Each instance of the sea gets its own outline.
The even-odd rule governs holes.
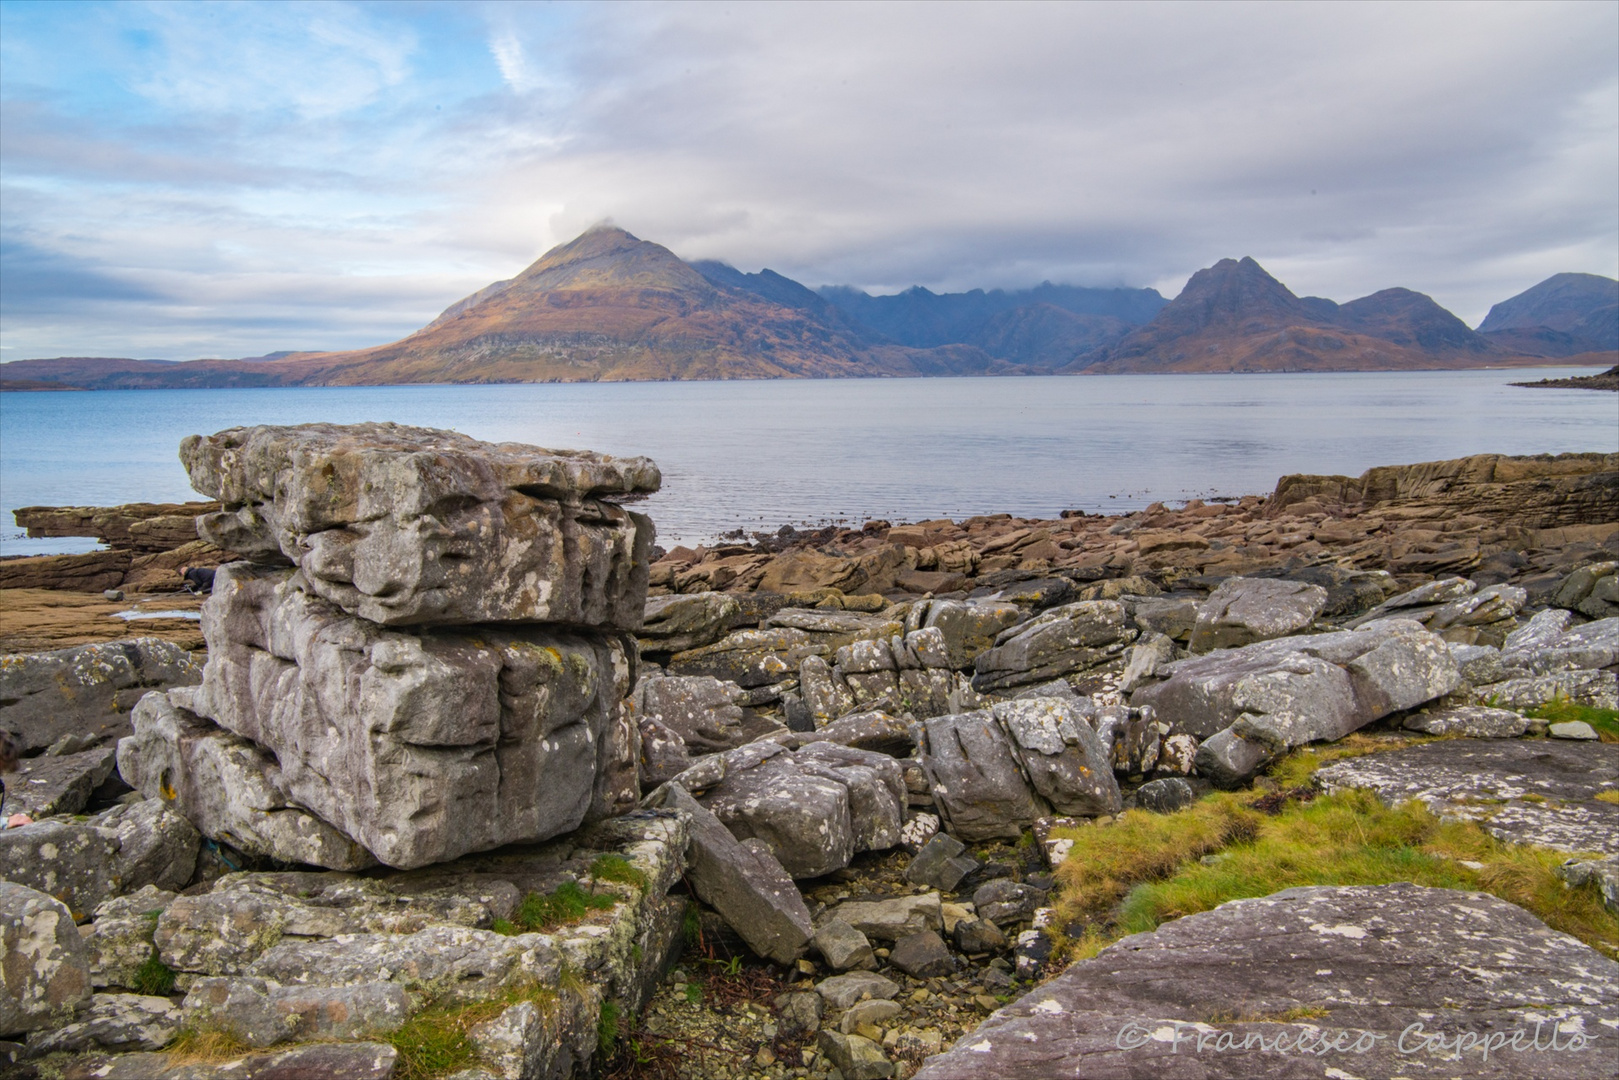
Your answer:
[[[1619,393],[1514,387],[1511,382],[1594,373],[1592,367],[1440,372],[813,380],[45,392],[0,393],[0,556],[92,551],[93,539],[26,539],[11,515],[18,506],[184,501],[195,498],[176,454],[181,437],[242,425],[382,421],[453,429],[480,439],[652,457],[662,469],[663,489],[637,507],[652,515],[664,547],[794,527],[950,518],[992,513],[1053,517],[1065,509],[1122,513],[1162,502],[1268,494],[1286,473],[1357,475],[1371,467],[1489,453],[1619,452]]]

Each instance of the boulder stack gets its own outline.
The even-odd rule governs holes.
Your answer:
[[[204,834],[269,858],[352,870],[373,862],[410,869],[507,844],[542,840],[636,806],[638,732],[624,700],[632,687],[653,533],[651,521],[618,503],[658,489],[659,472],[648,459],[481,443],[456,433],[386,424],[238,428],[185,441],[180,452],[195,487],[224,506],[198,519],[199,533],[252,559],[222,567],[201,616],[210,654],[199,688],[147,696],[134,713],[135,734],[119,744],[119,772],[149,796],[176,803]]]

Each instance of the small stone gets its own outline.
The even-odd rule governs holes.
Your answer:
[[[961,922],[973,918],[973,911],[970,905],[950,903],[941,903],[942,929],[947,933],[953,934],[956,926]]]
[[[992,922],[986,919],[969,919],[958,924],[955,931],[955,938],[958,948],[967,955],[977,955],[987,953],[997,953],[1007,948],[1009,941],[1003,932]]]
[[[794,1038],[819,1031],[824,1009],[823,998],[817,993],[805,991],[795,991],[779,995],[774,1002],[777,1008],[777,1021],[781,1035],[787,1038]]]
[[[862,972],[851,972],[824,980],[815,986],[815,990],[829,1007],[842,1011],[865,997],[883,999],[892,999],[900,989],[897,983],[878,975]]]
[[[1178,777],[1171,777],[1151,781],[1143,785],[1136,793],[1137,803],[1141,808],[1160,814],[1172,813],[1190,805],[1196,801],[1195,791],[1187,781]]]
[[[770,1047],[766,1046],[760,1048],[755,1058],[755,1063],[761,1067],[767,1067],[773,1065],[776,1060],[776,1055]]]
[[[1589,724],[1583,721],[1568,721],[1551,724],[1547,730],[1551,738],[1590,741],[1598,740],[1599,736]]]
[[[889,959],[894,966],[917,978],[929,978],[947,975],[954,971],[955,965],[946,944],[936,931],[928,930],[901,939],[894,947]]]
[[[845,1034],[856,1033],[860,1028],[868,1026],[880,1026],[900,1015],[902,1010],[900,1005],[892,1000],[880,999],[869,999],[855,1004],[848,1009],[839,1020],[838,1030]]]
[[[894,1075],[894,1068],[874,1041],[859,1035],[847,1035],[824,1029],[820,1033],[817,1046],[846,1080],[883,1080]]]
[[[851,926],[841,918],[834,917],[825,922],[816,932],[811,942],[835,971],[845,971],[856,969],[875,969],[876,961],[871,945],[865,934]],[[805,974],[813,974],[813,969]]]
[[[985,994],[977,994],[973,998],[974,1003],[985,1010],[992,1012],[998,1008],[1000,1003],[992,996]]]
[[[979,917],[1001,925],[1028,917],[1046,901],[1047,892],[1013,881],[1007,877],[984,884],[974,892],[974,903]]]
[[[905,871],[906,880],[919,885],[930,886],[946,892],[953,891],[967,875],[978,869],[981,863],[965,854],[965,845],[946,833],[938,832],[920,850]]]
[[[814,962],[807,959],[801,959],[796,962],[797,970],[802,974],[808,976],[813,976],[816,972],[817,966]]]

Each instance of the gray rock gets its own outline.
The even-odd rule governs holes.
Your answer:
[[[799,670],[800,691],[804,705],[817,728],[822,727],[858,708],[855,695],[841,676],[837,674],[821,655],[807,655],[800,661]]]
[[[1458,735],[1475,738],[1515,738],[1523,735],[1529,728],[1528,719],[1512,711],[1481,706],[1462,705],[1421,712],[1407,717],[1402,725],[1407,729],[1434,735]]]
[[[1142,785],[1136,792],[1137,806],[1156,813],[1172,813],[1189,806],[1196,801],[1196,794],[1190,784],[1178,777],[1154,780]]]
[[[319,1042],[237,1056],[217,1064],[194,1062],[171,1064],[168,1054],[129,1053],[108,1057],[89,1055],[79,1058],[63,1080],[259,1080],[388,1080],[393,1076],[399,1053],[387,1043],[367,1042],[336,1043]]]
[[[782,865],[766,847],[739,843],[722,823],[683,789],[672,784],[663,789],[658,804],[690,816],[690,866],[685,877],[698,897],[716,910],[756,953],[786,965],[799,958],[814,931],[803,898]]]
[[[823,657],[832,650],[814,634],[791,627],[733,631],[714,644],[677,653],[670,658],[668,669],[672,675],[705,675],[749,689],[779,684],[797,674],[803,661],[810,656]]]
[[[891,942],[929,929],[940,930],[943,924],[940,895],[935,892],[874,901],[847,901],[833,909],[829,916],[840,919],[875,940]]]
[[[1552,602],[1560,608],[1570,609],[1598,619],[1619,615],[1619,596],[1616,596],[1616,573],[1619,569],[1619,562],[1603,561],[1578,568],[1568,575],[1557,589]]]
[[[118,772],[151,800],[170,806],[205,834],[246,852],[288,862],[353,870],[376,864],[374,859],[360,844],[294,802],[287,793],[281,768],[272,755],[245,739],[222,730],[183,707],[193,697],[185,690],[149,694],[134,710],[134,734],[119,743]]]
[[[1032,791],[1062,815],[1089,816],[1117,813],[1122,803],[1109,752],[1078,708],[1059,698],[1046,698],[998,703],[990,711],[1007,735]]]
[[[1161,633],[1148,631],[1129,650],[1125,669],[1119,680],[1118,688],[1121,693],[1128,693],[1157,675],[1160,670],[1175,659],[1176,648],[1172,639]]]
[[[1583,721],[1567,721],[1548,725],[1548,734],[1551,738],[1587,741],[1596,741],[1599,737],[1596,731],[1587,723]]]
[[[823,740],[804,746],[793,757],[794,763],[804,774],[824,777],[844,784],[849,794],[850,826],[856,852],[885,850],[898,844],[908,802],[903,770],[897,760],[887,755]]]
[[[637,721],[639,733],[639,748],[638,777],[643,790],[649,790],[673,779],[691,766],[691,758],[685,741],[679,734],[655,718],[640,715]]]
[[[1357,621],[1356,626],[1391,616],[1411,619],[1425,623],[1439,610],[1446,605],[1469,598],[1477,591],[1477,584],[1470,580],[1456,575],[1427,583],[1392,597],[1368,612]]]
[[[1527,668],[1533,675],[1563,671],[1612,667],[1619,663],[1619,617],[1612,617],[1576,626],[1537,646],[1504,653],[1503,660],[1511,665]]]
[[[972,956],[1001,952],[1008,948],[1010,943],[1001,929],[988,919],[975,918],[962,920],[955,927],[954,936],[958,949],[965,954]]]
[[[1028,824],[1050,812],[1049,805],[1029,788],[1010,740],[990,709],[926,719],[913,728],[920,760],[932,786],[934,800],[951,833],[969,843],[994,838],[1016,839]]]
[[[1194,758],[1194,768],[1199,775],[1208,779],[1216,786],[1229,789],[1239,787],[1279,755],[1267,745],[1246,739],[1232,727],[1217,732],[1198,745]]]
[[[422,866],[509,843],[538,841],[576,828],[587,819],[632,808],[639,798],[633,725],[620,706],[629,689],[631,659],[617,638],[566,633],[535,627],[482,627],[475,633],[437,630],[421,634],[379,628],[302,591],[301,576],[237,563],[220,568],[201,620],[210,656],[192,711],[274,753],[287,796],[366,848],[383,864],[403,868]],[[213,835],[205,821],[186,812],[205,834]]]
[[[1610,1074],[1619,1051],[1619,964],[1564,934],[1554,932],[1521,908],[1485,894],[1397,885],[1296,888],[1177,919],[1119,942],[1002,1009],[915,1075],[920,1080],[953,1080],[966,1076],[1196,1076],[1210,1078],[1452,1075],[1593,1078]],[[1457,1058],[1412,1042],[1440,1032],[1452,1042],[1465,1032],[1492,1038],[1487,1062],[1477,1043]],[[1211,1016],[1211,1003],[1228,1003],[1240,1019]],[[1555,1027],[1563,1053],[1545,1049]],[[1309,1009],[1309,1019],[1292,1020],[1290,1012]],[[1577,1034],[1582,1053],[1567,1049]]]
[[[1194,736],[1182,733],[1168,736],[1162,740],[1158,761],[1154,770],[1156,774],[1185,776],[1191,773],[1198,748],[1198,742]]]
[[[1112,772],[1126,776],[1140,776],[1152,771],[1156,767],[1168,725],[1159,722],[1151,705],[1134,708],[1120,705],[1103,707],[1097,711],[1094,724],[1099,742],[1105,750]]]
[[[119,843],[115,871],[120,890],[127,892],[153,885],[162,890],[179,891],[192,881],[202,837],[188,820],[160,800],[142,799],[120,805],[95,817],[91,823],[100,829],[115,829]]]
[[[266,1047],[284,1041],[319,1039],[355,1040],[397,1029],[406,1019],[410,1009],[404,988],[390,982],[371,982],[338,987],[310,986],[279,986],[258,978],[212,977],[195,980],[183,1003],[184,1020],[188,1025],[228,1030],[252,1047]]]
[[[1316,780],[1326,790],[1366,788],[1391,805],[1415,798],[1446,819],[1471,819],[1504,840],[1575,852],[1619,853],[1619,806],[1595,798],[1599,793],[1619,787],[1619,746],[1602,743],[1575,743],[1546,740],[1451,739],[1335,762],[1317,771]]]
[[[181,1025],[181,1012],[169,998],[131,994],[98,994],[91,997],[87,1008],[79,1012],[71,1023],[55,1029],[32,1034],[28,1040],[29,1052],[36,1054],[59,1052],[79,1053],[100,1050],[157,1051],[169,1044],[179,1032]]]
[[[903,1013],[903,1009],[897,1002],[881,999],[870,999],[858,1002],[848,1008],[839,1019],[837,1029],[844,1034],[855,1034],[864,1024],[881,1025],[888,1024]]]
[[[888,1061],[879,1045],[859,1035],[846,1035],[827,1029],[819,1031],[817,1047],[833,1064],[846,1080],[883,1080],[894,1075],[894,1066]]]
[[[113,831],[56,819],[34,823],[23,827],[0,830],[0,878],[42,892],[64,903],[77,920],[87,919],[95,907],[120,891],[115,869],[119,843]]]
[[[9,655],[0,666],[0,728],[14,733],[26,755],[45,749],[64,737],[88,735],[113,740],[129,732],[129,711],[149,690],[196,684],[202,677],[202,663],[179,646],[157,638],[138,638],[40,653]]]
[[[751,733],[745,729],[743,708],[737,703],[746,696],[740,687],[706,676],[675,676],[641,680],[635,688],[633,700],[641,714],[661,723],[680,735],[689,753],[704,754],[727,750],[751,741]]]
[[[1196,623],[1199,606],[1197,601],[1182,597],[1163,597],[1137,600],[1130,605],[1131,620],[1145,633],[1157,633],[1178,641],[1188,641]]]
[[[757,838],[767,843],[788,873],[794,878],[817,877],[848,865],[856,850],[849,788],[844,779],[804,772],[784,748],[769,743],[746,746],[719,756],[726,762],[723,777],[710,787],[700,800],[738,839]]]
[[[1137,632],[1128,625],[1123,604],[1110,600],[1079,601],[1048,610],[1030,621],[1001,632],[994,647],[976,656],[973,688],[982,693],[997,692],[1042,682],[1095,668],[1121,655]]]
[[[952,892],[966,876],[979,868],[981,864],[975,859],[965,854],[965,845],[947,833],[939,832],[933,835],[915,856],[905,870],[905,879],[915,884],[930,886],[943,892]]]
[[[834,917],[825,921],[815,932],[813,939],[814,947],[834,971],[865,970],[875,969],[876,963],[873,948],[865,934],[851,926],[841,918]]]
[[[1570,859],[1557,869],[1556,874],[1571,885],[1577,887],[1592,883],[1602,895],[1604,904],[1610,910],[1619,916],[1619,855],[1611,855],[1598,859]]]
[[[943,600],[932,600],[912,607],[918,623],[913,626],[908,616],[907,628],[912,630],[927,627],[937,629],[944,638],[948,667],[959,670],[970,666],[979,655],[992,647],[1002,632],[1024,620],[1024,611],[1016,603]]]
[[[159,915],[177,898],[175,893],[148,884],[135,892],[106,901],[95,909],[94,918],[83,935],[92,983],[96,987],[133,987],[140,969],[154,954],[153,935]]]
[[[115,746],[107,745],[95,749],[58,756],[43,756],[23,760],[14,774],[6,778],[2,813],[6,816],[24,812],[34,818],[79,813],[88,803],[92,794],[112,773],[115,762]]]
[[[937,931],[927,930],[901,938],[894,944],[889,957],[889,963],[915,978],[923,979],[946,976],[954,972],[956,965],[943,939]]]
[[[10,880],[0,880],[0,945],[4,946],[0,968],[3,990],[0,994],[0,1036],[8,1037],[62,1023],[92,993],[87,953],[71,913],[60,900]]]
[[[828,1008],[841,1012],[864,998],[881,999],[893,999],[900,989],[898,984],[879,975],[863,972],[851,972],[828,978],[813,987]]]
[[[1558,608],[1549,608],[1534,615],[1528,622],[1508,635],[1501,648],[1501,652],[1534,652],[1551,646],[1569,627],[1572,617],[1569,611]]]
[[[1456,689],[1461,677],[1444,641],[1409,621],[1387,620],[1357,630],[1272,640],[1174,663],[1168,681],[1138,690],[1131,698],[1132,705],[1151,705],[1173,733],[1189,733],[1205,741],[1198,750],[1197,769],[1238,783],[1264,760],[1311,741],[1333,741],[1389,713],[1413,707]],[[1229,727],[1231,737],[1212,745],[1209,737]],[[1242,749],[1229,738],[1235,736],[1261,750]]]
[[[1297,581],[1234,577],[1222,582],[1199,608],[1189,647],[1195,653],[1241,646],[1257,641],[1282,637],[1307,629],[1322,612],[1328,601],[1327,589]]]
[[[1002,926],[1028,918],[1040,907],[1045,904],[1048,894],[1046,890],[1019,883],[1009,878],[1001,878],[982,885],[974,892],[973,901],[978,917]]]
[[[195,489],[225,504],[225,510],[198,518],[199,535],[230,551],[286,557],[303,570],[309,590],[353,615],[389,626],[524,621],[635,630],[641,626],[653,532],[650,521],[615,504],[612,499],[658,490],[660,475],[651,460],[479,442],[458,433],[388,424],[237,428],[182,440],[180,455]]]
[[[1492,706],[1518,711],[1525,711],[1562,699],[1597,708],[1612,709],[1619,708],[1619,678],[1613,671],[1593,670],[1570,670],[1545,675],[1517,678],[1475,688],[1475,697]]]
[[[825,741],[904,758],[915,750],[909,721],[882,711],[861,711],[839,717],[812,733],[806,733],[794,742],[804,746],[811,742]]]
[[[793,1038],[818,1031],[820,1026],[825,1005],[821,994],[809,991],[796,991],[778,995],[774,1002],[777,1008],[777,1022],[781,1033],[784,1037]]]
[[[1517,669],[1508,667],[1500,650],[1486,645],[1462,645],[1452,642],[1446,642],[1457,665],[1460,675],[1465,682],[1475,685],[1501,681],[1509,677],[1509,672],[1516,673]]]
[[[740,614],[740,605],[734,597],[718,592],[701,592],[649,598],[645,604],[643,621],[639,634],[643,650],[680,652],[712,644],[720,639]]]
[[[565,989],[558,996],[557,1005],[547,1009],[527,1000],[512,1006],[498,1016],[468,1029],[468,1038],[490,1070],[490,1074],[500,1080],[556,1080],[586,1072],[597,1045],[596,1021],[601,1009],[594,987],[583,996]]]

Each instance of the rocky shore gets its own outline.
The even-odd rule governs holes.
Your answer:
[[[150,588],[162,559],[221,565],[195,641],[106,640],[0,659],[0,722],[24,747],[3,808],[33,822],[0,832],[1,1039],[18,1076],[811,1077],[1126,1075],[1451,1075],[1611,1076],[1619,1040],[1619,454],[1465,458],[1338,477],[1284,476],[1271,496],[1039,521],[1003,516],[755,536],[702,548],[656,549],[651,521],[626,507],[660,482],[652,462],[506,445],[395,425],[239,429],[187,440],[181,455],[206,505],[19,511],[41,535],[100,535],[119,556],[92,572],[65,556],[0,562],[1,599]],[[1408,1051],[1395,1044],[1416,1021],[1449,1038]],[[1310,868],[1349,841],[1362,862]],[[1511,1047],[1522,1030],[1559,1049]]]

